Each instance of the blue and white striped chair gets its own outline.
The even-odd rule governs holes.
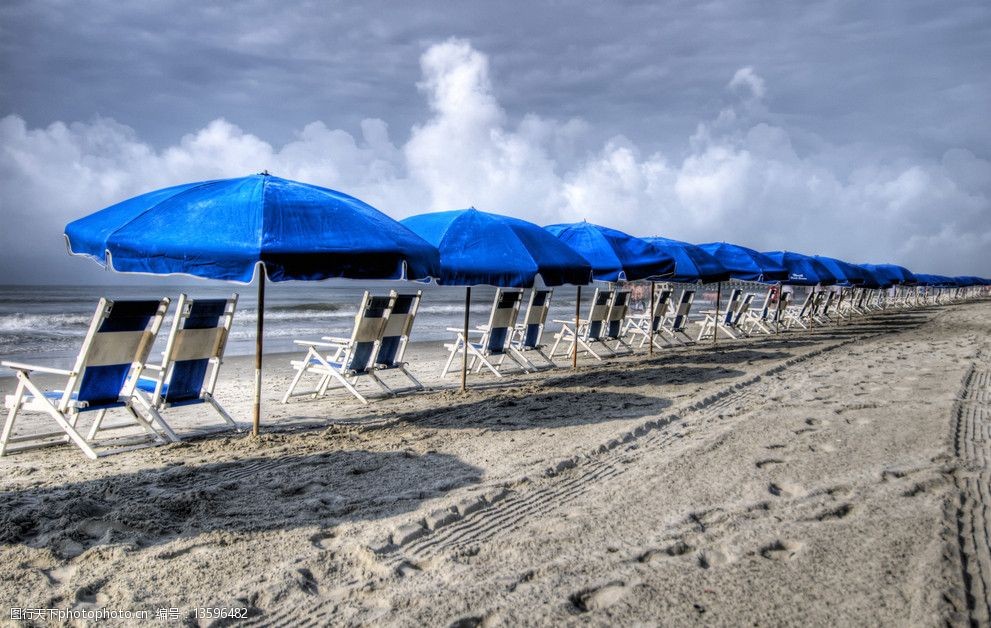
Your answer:
[[[9,412],[0,437],[0,455],[6,454],[11,443],[29,443],[17,449],[26,449],[71,442],[81,449],[91,460],[107,454],[178,440],[167,425],[144,417],[133,407],[137,399],[135,388],[164,319],[170,300],[113,301],[104,298],[100,300],[73,368],[68,370],[36,366],[7,361],[2,365],[15,371],[17,382],[15,393],[6,397],[5,402]],[[124,438],[97,441],[96,437],[107,410],[124,408],[134,420],[124,425],[113,425],[105,430],[137,425],[146,430],[138,444]],[[44,413],[53,418],[60,429],[56,431],[15,436],[14,429],[18,416],[22,411]],[[43,391],[31,377],[34,372],[67,376],[63,390]],[[93,426],[85,438],[80,432],[80,415],[95,413]]]
[[[137,393],[139,405],[160,424],[166,424],[161,415],[162,411],[173,408],[202,404],[211,406],[229,427],[239,431],[239,426],[213,396],[228,339],[238,298],[237,293],[226,299],[188,299],[185,294],[180,294],[175,315],[161,363],[146,365],[145,374],[138,380]]]

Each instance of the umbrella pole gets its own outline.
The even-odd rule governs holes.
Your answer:
[[[713,339],[713,344],[717,343],[719,314],[721,297],[721,281],[717,283],[717,295],[715,305],[715,315],[714,322]]]
[[[651,281],[650,286],[649,329],[649,355],[652,356],[654,352],[654,347],[653,343],[654,339],[654,321],[655,309],[654,305],[655,289],[655,282]]]
[[[252,436],[259,436],[261,409],[262,356],[263,348],[264,308],[265,287],[266,278],[263,264],[259,264],[259,279],[257,297],[257,313],[255,355],[255,370],[254,391]]]
[[[581,289],[581,285],[577,286],[575,313],[575,325],[574,332],[575,336],[574,340],[572,356],[572,368],[577,370],[578,339],[578,332],[580,317]]]
[[[470,300],[471,288],[466,286],[465,301],[464,324],[464,346],[461,377],[461,393],[467,390],[466,384],[467,372],[468,350],[469,320]]]

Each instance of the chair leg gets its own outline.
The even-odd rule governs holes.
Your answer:
[[[243,431],[240,427],[225,410],[215,399],[212,395],[207,393],[204,398],[224,420],[228,424],[233,427],[235,431],[239,433]]]
[[[460,333],[459,338],[456,342],[452,347],[449,357],[447,360],[441,375],[443,377],[447,375],[450,370],[451,366],[455,357],[461,348]]]
[[[6,455],[6,451],[7,445],[13,431],[16,417],[24,397],[25,387],[19,376],[18,382],[14,396],[14,401],[9,410],[0,438],[0,457]]]
[[[282,399],[281,403],[286,404],[298,385],[307,369],[305,363],[301,364]]]
[[[103,420],[107,414],[105,409],[98,412],[96,418],[93,423],[87,435],[87,439],[91,441],[95,439]]]

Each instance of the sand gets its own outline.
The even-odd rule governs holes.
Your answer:
[[[269,357],[265,385],[265,433],[258,439],[224,432],[90,462],[68,446],[0,458],[0,600],[5,607],[154,609],[175,607],[193,625],[196,607],[245,608],[249,625],[768,625],[976,625],[991,622],[991,466],[991,305],[986,302],[882,313],[866,321],[797,333],[623,357],[528,375],[509,370],[505,379],[473,374],[471,391],[459,394],[455,377],[437,378],[444,355],[437,345],[414,345],[407,357],[431,390],[362,404],[337,389],[323,398],[277,403],[291,376],[287,356]],[[226,363],[216,395],[238,420],[248,421],[251,361],[236,357]],[[199,406],[165,415],[182,434],[216,422]]]

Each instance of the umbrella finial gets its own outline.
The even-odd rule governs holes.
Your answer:
[[[259,173],[260,176],[271,176],[267,169],[266,169]]]

